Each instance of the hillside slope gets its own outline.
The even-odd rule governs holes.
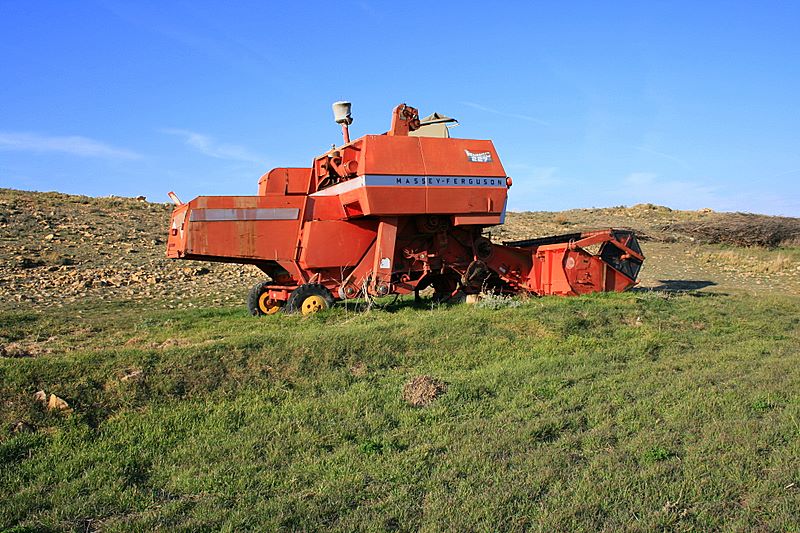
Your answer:
[[[162,300],[164,305],[182,306],[195,305],[199,299],[209,304],[242,301],[247,289],[261,279],[258,270],[252,267],[184,261],[170,261],[165,258],[165,242],[171,204],[154,203],[128,198],[93,198],[55,193],[37,193],[0,189],[0,307],[22,302],[34,305],[61,305],[87,298],[130,300]],[[633,228],[641,234],[647,260],[640,276],[641,287],[686,288],[714,287],[718,290],[768,291],[800,294],[800,248],[773,249],[727,247],[693,242],[691,235],[670,228],[678,224],[690,222],[724,220],[725,215],[706,211],[677,211],[658,206],[642,205],[630,208],[584,209],[555,213],[543,212],[509,213],[507,223],[491,230],[493,238],[500,241],[542,236],[610,226]],[[800,220],[763,217],[769,220],[782,220],[794,229],[800,240]]]

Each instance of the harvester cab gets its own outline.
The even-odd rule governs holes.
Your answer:
[[[333,104],[334,120],[341,125],[343,143],[314,158],[309,168],[274,168],[258,180],[258,196],[202,196],[176,207],[170,223],[167,256],[172,258],[253,264],[265,274],[265,280],[252,288],[247,304],[254,316],[278,311],[312,313],[332,305],[336,300],[413,293],[432,286],[436,300],[446,300],[460,293],[470,294],[488,290],[504,294],[575,295],[603,291],[623,291],[633,286],[644,258],[633,232],[613,229],[495,244],[483,235],[485,229],[503,223],[510,181],[491,140],[450,138],[448,127],[457,121],[437,113],[420,120],[418,110],[403,103],[394,108],[388,132],[350,140],[351,106],[347,101]]]

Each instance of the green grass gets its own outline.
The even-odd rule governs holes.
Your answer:
[[[488,309],[465,306],[356,313],[339,308],[311,318],[276,316],[254,319],[239,308],[152,312],[140,304],[103,304],[70,309],[1,313],[0,324],[4,338],[22,343],[46,341],[54,352],[34,358],[0,359],[0,419],[6,425],[25,419],[36,432],[0,436],[0,527],[22,530],[272,530],[610,530],[799,530],[800,515],[800,298],[788,296],[667,295],[636,292],[585,297],[532,299],[515,308]],[[447,382],[447,392],[426,408],[409,407],[400,398],[404,382],[423,373]],[[39,389],[58,394],[75,409],[71,415],[46,413],[31,397]],[[120,379],[137,370],[138,378]]]

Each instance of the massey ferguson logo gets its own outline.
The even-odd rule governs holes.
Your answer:
[[[394,185],[415,186],[476,186],[499,187],[505,185],[505,180],[501,178],[463,177],[444,177],[422,176],[410,176],[404,177],[394,177]]]
[[[474,153],[466,149],[465,151],[467,158],[470,162],[487,163],[491,163],[492,161],[491,153],[487,151],[487,152]]]

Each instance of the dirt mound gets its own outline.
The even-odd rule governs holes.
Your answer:
[[[426,406],[446,391],[446,385],[445,383],[430,376],[422,375],[413,378],[404,385],[402,397],[409,404],[416,407]]]
[[[737,246],[762,246],[766,247],[789,246],[800,244],[800,218],[779,217],[742,213],[727,213],[718,215],[707,220],[679,222],[668,226],[669,230],[692,237],[701,243],[716,244],[729,244]]]

